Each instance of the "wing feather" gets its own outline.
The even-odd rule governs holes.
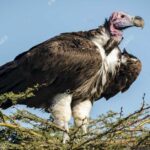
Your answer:
[[[81,85],[94,75],[99,69],[101,65],[101,58],[100,54],[96,50],[95,45],[89,40],[78,35],[70,34],[63,34],[53,38],[30,49],[30,50],[19,55],[10,63],[0,67],[0,94],[7,92],[12,91],[16,93],[21,92],[25,90],[29,87],[31,87],[37,84],[41,85],[42,84],[47,85],[39,89],[38,93],[35,93],[35,97],[29,99],[21,102],[26,104],[29,106],[37,107],[44,104],[42,103],[48,103],[53,96],[58,93],[64,92],[69,88],[71,92]]]
[[[122,53],[122,57],[124,57],[126,61],[126,63],[121,63],[120,69],[116,76],[115,75],[115,79],[112,81],[110,81],[109,85],[106,89],[104,93],[103,92],[102,97],[106,98],[107,100],[112,97],[116,95],[116,94],[120,92],[124,92],[129,89],[129,88],[137,78],[139,74],[141,71],[142,65],[139,59],[134,56],[130,54],[125,51]]]

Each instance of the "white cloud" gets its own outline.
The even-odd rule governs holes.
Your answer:
[[[5,35],[4,36],[0,38],[0,45],[4,44],[8,39],[8,37],[9,36]]]
[[[48,3],[49,7],[50,6],[57,0],[49,0]]]

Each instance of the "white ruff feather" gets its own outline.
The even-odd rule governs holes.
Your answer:
[[[102,59],[105,60],[106,56],[105,51],[103,47],[108,41],[110,39],[110,35],[109,35],[104,31],[102,31],[101,34],[97,35],[93,38],[91,39],[94,44],[99,48],[97,49],[98,51],[101,55]]]
[[[103,69],[103,64],[106,70],[107,71],[113,73],[115,73],[115,69],[118,64],[118,63],[120,60],[118,58],[119,53],[119,49],[117,47],[112,50],[108,56],[106,56],[105,49],[103,48],[106,43],[107,43],[110,38],[110,37],[107,33],[103,32],[102,31],[102,35],[95,36],[92,40],[92,42],[99,48],[97,49],[100,54],[102,58],[102,71]]]
[[[112,73],[112,75],[115,75],[116,71],[116,67],[120,65],[120,58],[118,57],[119,53],[120,53],[118,48],[116,46],[116,49],[115,47],[107,57],[108,71]]]
[[[103,45],[106,44],[109,39],[109,36],[107,34],[103,34],[98,36],[97,36],[92,39],[92,42],[97,46],[97,50],[100,54],[102,58],[102,65],[99,71],[98,70],[98,74],[100,74],[102,78],[102,84],[105,85],[106,83],[106,71],[104,70],[108,70],[108,66],[106,58],[105,49],[104,51]],[[96,87],[92,90],[92,94],[95,90],[95,93],[98,85],[96,85]]]
[[[102,79],[102,85],[105,85],[107,81],[107,74],[110,73],[113,75],[115,75],[116,71],[116,67],[120,65],[120,60],[118,56],[120,52],[118,48],[117,47],[112,50],[108,56],[106,56],[105,49],[103,48],[106,43],[107,43],[110,38],[110,36],[106,33],[103,32],[102,35],[96,36],[92,39],[91,39],[93,43],[97,46],[97,50],[100,54],[102,58],[102,64],[100,70],[98,72]],[[96,86],[92,91],[92,93],[96,92],[97,87],[99,85],[96,85]],[[104,89],[101,89],[101,93],[103,90]],[[97,83],[99,82],[98,80]]]

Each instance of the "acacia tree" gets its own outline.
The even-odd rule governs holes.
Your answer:
[[[133,149],[137,150],[139,149],[146,150],[150,150],[150,132],[149,128],[150,118],[150,106],[146,105],[144,101],[144,96],[143,98],[143,102],[141,107],[137,110],[130,114],[126,116],[123,113],[123,107],[119,113],[110,111],[106,114],[102,114],[96,119],[90,119],[90,124],[88,128],[88,134],[83,134],[80,127],[77,128],[71,125],[69,133],[70,139],[66,144],[62,144],[62,131],[66,132],[64,129],[59,127],[53,123],[53,119],[51,118],[48,120],[42,118],[31,113],[26,110],[20,110],[16,108],[16,112],[9,115],[5,115],[1,110],[0,115],[0,149],[5,150],[9,149],[22,150],[26,149],[30,150],[34,149],[46,150],[48,149],[53,150],[63,150],[61,149],[70,150],[79,150],[84,149],[89,150],[93,149],[104,150],[110,150]],[[6,93],[0,96],[0,103],[2,103],[8,98],[12,100],[14,105],[19,100],[27,97],[34,96],[33,91],[38,89],[36,87],[33,89],[29,88],[28,90],[23,93],[17,94],[11,93]],[[22,126],[22,123],[26,123],[31,128],[26,128]]]

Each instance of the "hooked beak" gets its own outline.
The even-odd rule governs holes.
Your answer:
[[[136,16],[134,17],[133,18],[133,24],[134,26],[144,28],[144,22],[143,18],[139,17],[140,16]]]

